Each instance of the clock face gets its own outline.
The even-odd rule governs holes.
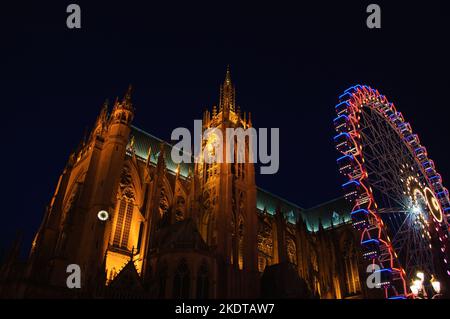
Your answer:
[[[219,141],[219,139],[215,133],[211,133],[208,137],[206,145],[206,147],[208,154],[210,157],[214,157],[216,153],[216,148]]]

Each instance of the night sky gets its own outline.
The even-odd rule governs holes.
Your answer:
[[[360,83],[372,86],[393,101],[419,135],[448,187],[450,179],[450,155],[448,151],[449,79],[449,12],[440,2],[428,1],[419,4],[409,1],[377,2],[382,8],[382,29],[370,30],[365,25],[367,1],[348,1],[331,4],[317,0],[312,4],[281,4],[257,2],[244,5],[227,1],[185,2],[121,1],[74,1],[27,3],[20,1],[12,7],[2,4],[1,30],[1,98],[3,150],[1,158],[3,194],[0,247],[8,246],[18,229],[23,230],[27,250],[43,215],[68,156],[94,122],[104,100],[122,96],[130,82],[135,87],[133,99],[136,110],[135,125],[167,141],[173,129],[180,126],[192,128],[194,119],[200,119],[204,110],[218,103],[219,86],[223,80],[227,63],[231,65],[232,78],[236,86],[237,101],[243,111],[251,111],[254,127],[280,127],[280,169],[277,175],[257,175],[257,181],[260,186],[304,207],[310,207],[342,195],[340,186],[343,180],[337,172],[332,123],[337,96],[349,86]],[[79,3],[82,13],[82,30],[66,28],[66,8],[69,3]]]

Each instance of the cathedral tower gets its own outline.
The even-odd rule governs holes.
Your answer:
[[[205,136],[202,147],[202,160],[197,164],[196,169],[201,191],[200,197],[202,202],[199,220],[199,230],[206,243],[215,248],[219,258],[219,267],[223,267],[225,275],[219,285],[219,297],[238,293],[242,293],[242,297],[251,297],[255,295],[257,287],[251,285],[252,274],[257,275],[257,217],[255,213],[256,201],[256,190],[254,165],[250,161],[250,147],[251,139],[246,130],[251,127],[251,120],[241,113],[235,102],[235,88],[231,80],[230,68],[227,68],[225,79],[220,89],[219,110],[214,105],[212,113],[206,111],[204,115],[203,132]],[[244,133],[244,137],[240,142],[238,136],[230,136],[226,129],[233,129],[237,132]],[[208,162],[206,158],[221,158],[221,160]],[[233,149],[230,156],[226,156],[229,149]],[[245,161],[238,161],[241,156]],[[223,153],[221,157],[217,152]]]
[[[119,180],[125,157],[134,111],[131,101],[131,85],[121,102],[117,98],[110,115],[108,113],[108,104],[104,105],[89,137],[83,141],[75,152],[71,155],[58,183],[55,193],[45,214],[44,220],[33,242],[28,275],[39,281],[48,282],[52,285],[58,287],[65,286],[67,275],[66,270],[68,264],[78,264],[81,269],[81,287],[88,289],[99,284],[99,279],[103,274],[102,264],[111,234],[111,223],[109,219],[103,221],[98,218],[98,214],[102,209],[110,213],[114,210]]]

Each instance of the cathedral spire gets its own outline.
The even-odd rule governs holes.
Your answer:
[[[121,101],[116,97],[113,108],[111,116],[111,120],[116,123],[119,122],[127,124],[131,124],[134,116],[134,109],[131,96],[132,91],[132,87],[130,84],[124,96]]]
[[[318,225],[318,231],[322,233],[324,229],[323,222],[322,224],[322,220],[323,219],[319,218]]]
[[[131,98],[132,90],[133,88],[131,84],[130,83],[123,99],[122,103],[126,106],[132,107]]]
[[[157,161],[157,170],[159,171],[164,170],[166,169],[165,154],[165,146],[163,142],[161,142],[160,145],[160,149]]]
[[[231,84],[231,77],[230,66],[228,63],[226,70],[225,83],[230,84]]]
[[[175,171],[176,175],[176,179],[178,179],[180,174],[180,164],[178,164]]]
[[[98,122],[102,122],[100,123],[104,124],[107,118],[109,105],[109,100],[107,99],[106,98],[103,104],[102,108],[98,117]]]
[[[135,154],[135,139],[134,135],[131,135],[131,136],[128,146],[128,151],[130,151],[134,156]]]
[[[114,105],[114,109],[125,109],[130,111],[134,111],[132,101],[132,92],[133,88],[131,84],[128,87],[128,88],[121,101],[116,97]]]
[[[89,136],[89,141],[91,141],[93,137],[97,136],[98,135],[102,135],[107,125],[108,115],[109,104],[109,100],[105,99],[104,103],[98,116],[97,117],[94,127]]]
[[[149,166],[151,159],[151,144],[148,149],[147,155],[146,166]]]
[[[221,87],[220,90],[220,96],[219,111],[224,111],[222,112],[227,113],[230,111],[235,111],[235,88],[232,82],[231,77],[230,67],[228,64],[227,68],[224,82]]]

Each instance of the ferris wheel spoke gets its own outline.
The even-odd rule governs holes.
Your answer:
[[[405,209],[404,207],[391,207],[387,208],[382,208],[377,210],[377,213],[382,214],[398,214],[400,213],[405,214],[410,213],[410,211]]]
[[[404,195],[402,190],[398,188],[398,185],[393,184],[387,179],[383,180],[385,181],[381,181],[372,183],[372,188],[376,189],[375,197],[379,197],[379,195],[383,196],[385,201],[389,201],[391,206],[397,206],[404,207],[405,205],[404,199]]]
[[[368,169],[371,179],[376,180],[371,183],[372,187],[382,193],[384,197],[388,199],[397,205],[405,205],[404,201],[405,195],[404,190],[398,178],[402,169],[402,165],[412,161],[411,156],[406,156],[403,154],[409,154],[402,143],[398,142],[394,143],[393,141],[400,141],[398,134],[392,130],[386,130],[387,126],[383,128],[379,121],[376,120],[368,121],[365,116],[362,116],[362,131],[361,135],[363,140],[365,140],[366,149],[365,156],[365,164]],[[366,135],[366,131],[371,133]],[[395,133],[395,136],[390,135]]]

